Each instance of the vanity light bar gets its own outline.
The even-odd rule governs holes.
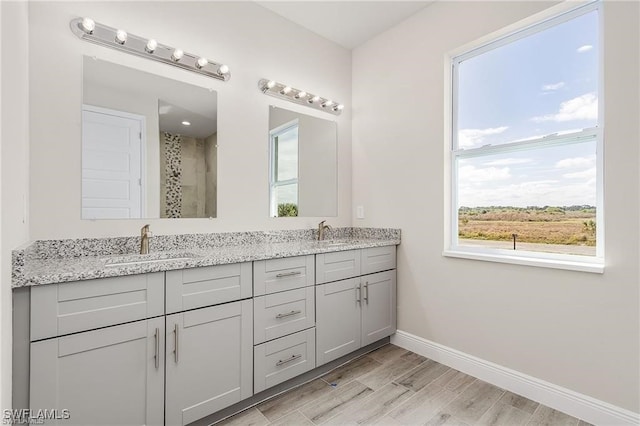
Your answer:
[[[229,80],[231,76],[227,65],[217,63],[205,58],[159,43],[154,39],[148,39],[98,23],[89,18],[75,18],[70,23],[70,28],[74,34],[83,40],[161,62],[223,81]]]
[[[260,79],[258,87],[264,94],[289,101],[294,103],[330,113],[339,116],[344,108],[344,105],[322,97],[308,93],[302,90],[296,89],[272,80]]]

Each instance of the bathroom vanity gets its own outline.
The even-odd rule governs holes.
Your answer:
[[[14,356],[28,357],[28,363],[14,365],[14,387],[28,395],[28,409],[66,409],[71,417],[51,424],[151,424],[184,425],[219,414],[223,409],[242,409],[242,402],[255,403],[322,373],[379,341],[381,345],[396,329],[396,246],[400,241],[399,232],[348,231],[350,237],[325,241],[270,241],[230,244],[219,238],[208,248],[202,248],[202,235],[188,250],[152,252],[149,257],[121,254],[47,258],[42,247],[14,255],[14,319]]]

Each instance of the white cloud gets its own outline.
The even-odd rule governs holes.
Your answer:
[[[521,207],[535,205],[542,206],[546,205],[557,206],[590,204],[595,206],[596,200],[595,179],[587,181],[572,181],[561,183],[556,180],[543,180],[499,185],[488,183],[482,187],[464,186],[460,185],[459,198],[460,205],[468,207],[506,205]]]
[[[526,158],[525,158],[503,158],[505,159],[500,159],[491,161],[489,162],[483,163],[483,165],[488,166],[504,166],[530,163],[534,160]]]
[[[555,167],[558,168],[582,168],[593,167],[595,164],[596,158],[594,154],[593,156],[568,158],[556,162]]]
[[[593,46],[591,45],[582,45],[584,46],[580,46],[575,52],[582,53],[589,51],[593,49]]]
[[[541,116],[533,117],[531,121],[538,122],[544,122],[548,121],[563,122],[577,120],[590,120],[597,119],[598,115],[598,99],[594,93],[588,93],[578,97],[562,102],[557,113]]]
[[[551,84],[547,84],[542,86],[542,90],[546,92],[551,91],[555,91],[560,89],[565,86],[565,83],[561,81],[561,82]]]
[[[562,177],[568,179],[584,179],[588,180],[595,179],[596,177],[596,169],[597,168],[593,167],[588,169],[580,171],[563,174]]]
[[[500,127],[481,129],[463,129],[458,132],[458,144],[460,148],[466,148],[477,147],[481,146],[484,141],[486,136],[494,135],[502,133],[509,128],[505,126]]]
[[[458,177],[460,182],[471,183],[485,182],[505,180],[511,178],[510,169],[507,167],[499,168],[495,167],[479,168],[472,165],[466,165],[458,168]]]

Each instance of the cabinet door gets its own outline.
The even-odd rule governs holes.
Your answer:
[[[362,291],[362,346],[364,346],[391,335],[396,331],[396,271],[392,270],[361,277]]]
[[[316,332],[317,348],[316,365],[319,366],[361,348],[360,322],[361,308],[360,282],[359,278],[355,278],[316,286]]]
[[[31,343],[30,406],[32,410],[47,409],[68,410],[70,419],[50,420],[47,424],[76,425],[162,425],[164,421],[163,411],[164,399],[164,352],[159,348],[164,348],[164,317],[162,317]]]
[[[185,425],[235,403],[252,395],[252,353],[253,308],[251,299],[207,308],[203,308],[167,316],[166,373],[166,425]]]

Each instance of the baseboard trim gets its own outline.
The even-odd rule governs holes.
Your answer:
[[[473,356],[457,350],[399,330],[391,338],[391,343],[446,365],[495,385],[586,421],[595,425],[630,426],[640,424],[640,414],[613,405],[545,381]]]

